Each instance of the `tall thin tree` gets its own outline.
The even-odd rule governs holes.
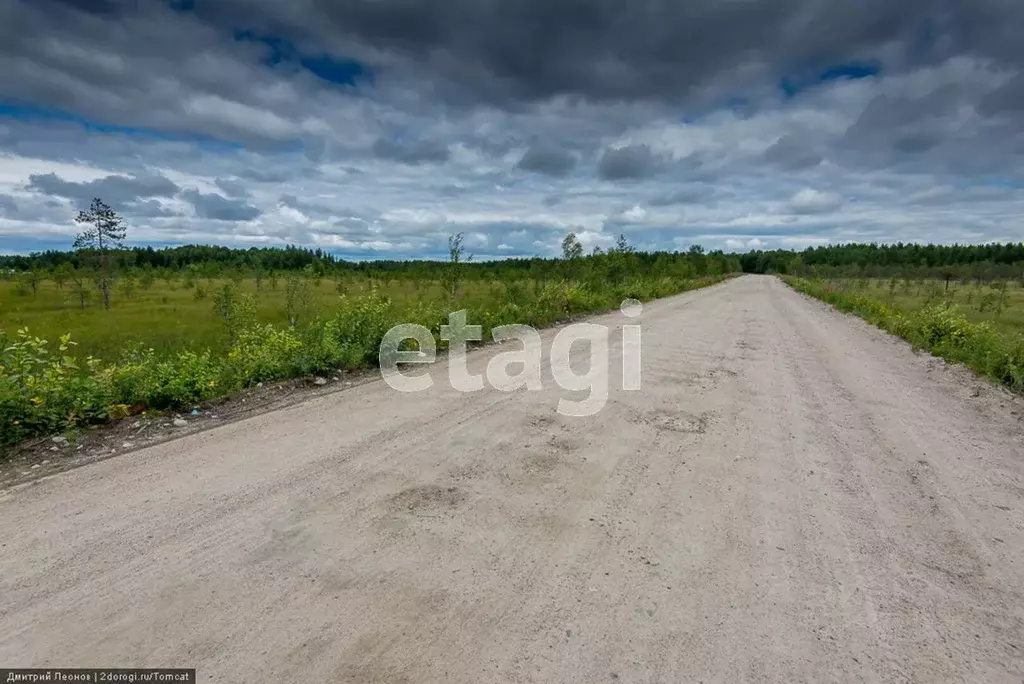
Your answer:
[[[74,248],[80,250],[94,250],[98,255],[100,263],[100,286],[103,296],[104,306],[107,311],[110,307],[109,290],[110,274],[109,255],[110,249],[121,249],[126,235],[126,227],[121,217],[99,198],[94,198],[88,211],[80,211],[75,223],[91,225],[77,236],[74,242]]]
[[[564,259],[569,260],[582,258],[584,251],[582,246],[575,233],[569,232],[562,241],[562,250]]]
[[[467,256],[463,245],[464,233],[460,233],[449,236],[448,242],[449,252],[449,279],[451,295],[454,297],[457,293],[461,281],[462,271],[461,263],[474,259],[472,254]]]

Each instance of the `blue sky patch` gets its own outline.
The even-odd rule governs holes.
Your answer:
[[[241,149],[242,145],[233,142],[218,140],[202,136],[172,133],[148,128],[107,124],[92,120],[84,116],[58,109],[10,103],[0,101],[0,119],[7,118],[28,123],[68,123],[80,126],[87,132],[121,135],[169,141],[194,143],[201,147],[225,149]]]
[[[841,80],[856,80],[878,76],[881,72],[881,65],[877,62],[850,62],[831,66],[811,76],[788,76],[781,78],[780,87],[787,99],[795,96],[802,91],[820,85]]]
[[[355,86],[359,79],[372,79],[372,73],[363,65],[354,61],[336,59],[328,55],[320,55],[318,56],[305,56],[300,58],[299,63],[306,69],[321,79],[334,84]]]
[[[284,64],[296,64],[322,80],[335,85],[352,86],[373,81],[373,73],[367,66],[356,61],[337,57],[325,53],[315,54],[302,53],[289,39],[278,36],[258,34],[250,30],[236,30],[233,35],[237,41],[260,43],[268,49],[263,61],[266,66],[275,67]]]

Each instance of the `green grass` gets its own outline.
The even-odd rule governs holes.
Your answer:
[[[60,289],[52,281],[43,281],[34,295],[10,282],[0,281],[0,329],[9,333],[27,327],[33,335],[52,341],[69,332],[78,345],[73,352],[79,356],[91,355],[114,360],[128,345],[141,344],[164,356],[183,350],[211,350],[218,353],[226,351],[228,342],[224,326],[214,309],[212,293],[229,280],[203,280],[198,284],[209,293],[205,299],[196,299],[194,289],[179,281],[169,284],[159,280],[148,290],[138,288],[127,298],[115,288],[111,291],[111,310],[104,311],[99,295],[94,290],[84,312],[68,285]],[[343,282],[343,293],[350,298],[362,298],[374,289],[391,299],[400,307],[419,302],[447,303],[449,298],[438,281],[348,279]],[[254,279],[246,279],[237,284],[241,291],[256,296],[256,321],[281,326],[287,325],[284,278],[273,288],[265,279],[258,291]],[[331,315],[339,308],[340,294],[334,280],[323,279],[318,286],[310,280],[313,296],[306,318]],[[506,289],[498,282],[476,281],[466,284],[458,300],[461,307],[479,305],[504,293]]]
[[[983,311],[982,304],[988,296],[989,304],[1000,296],[1000,291],[996,288],[999,284],[985,284],[950,282],[948,288],[942,280],[897,280],[895,287],[890,294],[891,281],[880,279],[836,279],[820,281],[827,287],[873,297],[903,313],[910,313],[938,303],[948,302],[956,307],[971,323],[989,323],[997,330],[1010,334],[1024,333],[1024,285],[1015,281],[1006,281],[1006,290],[1001,313],[990,307]]]

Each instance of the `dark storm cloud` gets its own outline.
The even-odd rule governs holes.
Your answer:
[[[1003,114],[1018,116],[1024,115],[1024,71],[1010,79],[1001,87],[985,96],[978,105],[978,112],[987,116],[997,116]]]
[[[138,217],[159,218],[178,216],[179,213],[165,207],[160,201],[153,199],[148,199],[130,203],[125,205],[125,209],[133,215]]]
[[[340,52],[363,45],[404,58],[485,97],[539,99],[558,94],[580,94],[596,98],[673,97],[712,82],[740,67],[760,64],[780,73],[818,71],[863,56],[892,56],[905,63],[927,63],[966,53],[1017,64],[1024,52],[1018,43],[1024,11],[1017,0],[977,0],[955,4],[933,0],[865,0],[853,4],[820,0],[753,0],[748,2],[635,0],[624,2],[580,0],[409,0],[403,3],[374,0],[317,0],[241,2],[216,3],[216,10],[197,10],[226,12],[225,7],[244,8],[251,21],[267,26],[284,26]]]
[[[533,145],[526,152],[517,164],[517,168],[528,171],[544,174],[555,177],[565,177],[576,167],[577,158],[568,151],[545,145]]]
[[[958,85],[944,85],[933,90],[923,97],[895,97],[885,94],[880,95],[873,99],[862,112],[854,126],[848,131],[848,135],[864,139],[896,130],[911,133],[919,133],[923,126],[949,117],[960,104],[966,101],[966,92]]]
[[[795,134],[787,134],[782,137],[766,150],[764,157],[766,161],[788,170],[798,170],[810,168],[817,166],[822,162],[822,156],[815,151],[806,141],[802,140]]]
[[[655,207],[670,206],[679,204],[706,203],[712,200],[717,193],[714,187],[702,184],[693,184],[673,190],[669,192],[657,195],[649,200],[648,204]]]
[[[893,143],[894,148],[902,152],[910,154],[915,154],[924,152],[936,146],[940,141],[938,136],[925,133],[910,133],[897,138]]]
[[[598,175],[603,180],[615,181],[622,180],[634,180],[646,178],[656,173],[662,163],[661,159],[646,144],[638,144],[615,148],[609,148],[604,151],[598,163]]]
[[[262,183],[280,183],[291,179],[294,174],[293,170],[285,169],[276,170],[274,169],[263,169],[247,167],[240,170],[240,176],[246,179]]]
[[[46,224],[66,226],[75,212],[69,210],[64,202],[57,201],[47,196],[30,196],[20,195],[16,197],[5,194],[0,194],[0,218],[34,224],[42,230],[48,230],[42,227]]]
[[[450,157],[449,147],[439,142],[433,141],[419,141],[411,143],[402,143],[380,137],[374,144],[372,150],[375,156],[382,159],[400,162],[405,164],[416,165],[426,163],[445,163]]]
[[[20,214],[20,211],[17,203],[14,198],[9,195],[4,194],[0,194],[0,216],[13,219],[18,218]]]
[[[101,123],[216,138],[255,147],[302,144],[316,160],[338,151],[337,140],[346,138],[353,120],[337,116],[337,105],[361,106],[301,62],[282,60],[284,52],[317,56],[316,64],[348,64],[381,74],[360,93],[388,99],[404,114],[434,120],[490,104],[512,112],[564,95],[572,102],[719,103],[749,93],[780,94],[779,83],[790,74],[846,73],[835,65],[874,59],[886,76],[960,56],[976,56],[1010,72],[1023,65],[1024,4],[1016,0],[976,0],[969,2],[866,0],[853,4],[820,0],[692,0],[688,2],[584,0],[407,0],[399,3],[376,0],[224,0],[214,3],[170,3],[160,0],[0,2],[0,98],[66,111]],[[371,149],[379,159],[415,164],[448,162],[449,145],[434,141],[406,143],[380,137]],[[522,138],[499,129],[467,126],[448,142],[504,152]],[[977,111],[986,117],[1020,110],[1024,90],[1019,77],[982,101]],[[556,176],[568,174],[566,157],[530,149],[520,168]],[[815,151],[771,150],[769,162],[792,170],[814,166]],[[922,140],[906,139],[897,147],[917,151]],[[601,121],[612,121],[613,113],[603,110]],[[895,145],[906,136],[896,135],[885,143]]]
[[[332,204],[327,202],[306,200],[289,193],[281,195],[278,200],[278,204],[297,210],[308,216],[319,218],[341,217],[345,220],[353,220],[359,222],[364,226],[370,221],[379,218],[379,212],[370,212],[357,210],[343,203]]]
[[[79,205],[85,206],[94,198],[100,198],[115,209],[124,208],[127,204],[151,197],[173,197],[180,189],[176,184],[160,174],[147,174],[131,176],[112,175],[86,182],[74,182],[68,181],[53,173],[30,175],[27,188],[42,194],[63,197],[74,200]]]
[[[314,91],[306,80],[281,92],[281,79],[287,71],[270,69],[266,46],[233,40],[231,28],[206,24],[190,13],[172,11],[165,3],[146,0],[107,3],[110,11],[98,12],[50,0],[0,3],[0,73],[4,73],[0,94],[7,103],[43,108],[43,115],[70,116],[124,128],[112,132],[190,135],[265,145],[289,143],[301,135],[298,108],[306,104],[298,91]]]
[[[840,139],[835,140],[829,154],[841,163],[867,168],[887,168],[934,174],[951,173],[970,176],[977,174],[1018,174],[1024,145],[1024,128],[1020,127],[1021,120],[1012,110],[1012,98],[1004,99],[1012,90],[1013,76],[988,69],[960,70],[954,66],[944,70],[947,74],[941,78],[926,72],[914,77],[915,83],[905,91],[891,88],[875,96],[866,106]],[[988,100],[988,96],[1000,93],[997,104]]]
[[[182,197],[193,204],[197,216],[216,220],[229,221],[246,221],[254,219],[261,215],[261,211],[244,200],[227,199],[217,194],[205,194],[192,189],[182,192]]]
[[[114,14],[119,10],[124,9],[124,4],[115,0],[53,0],[54,4],[67,6],[85,12],[102,15],[107,14]]]
[[[973,55],[1018,68],[1024,58],[1018,35],[1024,32],[1024,4],[1014,0],[975,0],[968,2],[865,0],[852,4],[821,0],[749,0],[745,2],[633,0],[627,3],[607,0],[407,0],[399,3],[376,0],[228,0],[196,3],[192,11],[174,11],[168,3],[155,0],[56,3],[51,0],[5,3],[0,15],[0,38],[16,61],[5,68],[11,89],[70,106],[76,96],[102,110],[101,100],[89,88],[127,98],[129,93],[143,94],[143,105],[172,104],[176,93],[127,66],[136,59],[147,58],[147,71],[181,79],[186,86],[241,102],[258,100],[254,69],[279,56],[273,45],[291,43],[309,52],[415,74],[454,102],[486,101],[507,104],[562,95],[581,95],[598,101],[639,98],[682,100],[706,87],[771,86],[790,73],[817,73],[863,57],[881,59],[887,74],[911,65],[936,63],[955,55]],[[291,134],[278,121],[251,121],[247,133],[279,140]],[[210,129],[227,126],[238,112],[220,111],[212,100],[201,107]],[[74,75],[82,87],[70,88],[53,71]],[[239,35],[268,37],[260,40],[233,40]],[[175,119],[153,113],[153,118],[169,123]],[[72,45],[86,51],[78,59]]]
[[[214,181],[218,188],[224,192],[228,197],[235,198],[245,198],[249,197],[249,193],[244,183],[237,179],[227,179],[219,178]]]

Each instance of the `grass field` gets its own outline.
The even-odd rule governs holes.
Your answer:
[[[114,360],[127,345],[138,344],[152,348],[160,355],[168,355],[184,349],[224,352],[229,343],[225,328],[215,309],[213,293],[231,280],[204,280],[189,288],[182,282],[165,283],[159,280],[148,289],[136,288],[129,297],[114,288],[111,293],[111,310],[105,311],[94,292],[84,312],[70,287],[58,288],[52,281],[42,281],[35,294],[10,282],[0,281],[0,329],[9,333],[27,327],[32,334],[52,341],[69,332],[78,345],[73,351],[80,356],[92,355]],[[438,281],[365,279],[350,278],[342,281],[307,279],[311,296],[301,321],[333,315],[340,307],[342,294],[351,299],[359,299],[374,290],[393,300],[399,308],[423,302],[447,304],[450,298]],[[258,289],[254,278],[233,282],[240,292],[254,296],[256,303],[256,322],[287,326],[286,282],[282,280],[274,287],[264,279]],[[506,298],[506,287],[498,282],[474,281],[465,284],[457,300],[459,307],[479,307],[490,301]],[[197,297],[197,289],[206,295]]]
[[[941,280],[897,280],[894,285],[891,280],[872,279],[868,280],[835,280],[825,281],[828,285],[842,290],[860,293],[877,298],[901,312],[908,313],[939,303],[947,302],[955,305],[971,323],[987,322],[1000,331],[1008,333],[1024,333],[1024,286],[1018,281],[1004,281],[988,284],[950,282],[948,286]],[[998,305],[1002,296],[1002,307]]]

